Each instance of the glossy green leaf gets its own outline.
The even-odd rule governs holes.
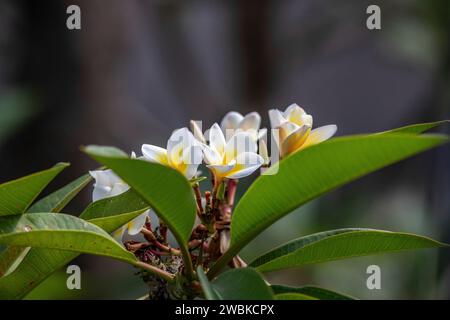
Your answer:
[[[420,134],[427,131],[439,126],[446,124],[449,124],[450,122],[449,120],[442,120],[444,121],[431,122],[427,123],[415,124],[402,127],[379,133],[381,134]]]
[[[215,291],[212,286],[205,274],[204,271],[201,266],[197,266],[197,273],[198,279],[202,287],[204,295],[207,300],[220,300],[220,298]]]
[[[108,234],[102,229],[84,220],[70,215],[49,213],[32,213],[19,215],[0,217],[0,244],[4,244],[12,246],[21,246],[38,247],[52,249],[58,249],[105,256],[131,263],[136,261],[134,255],[127,251]]]
[[[282,293],[280,294],[276,294],[275,297],[276,300],[320,300],[314,297],[304,294],[298,293]]]
[[[0,185],[0,216],[19,214],[24,213],[27,209],[47,185],[65,168],[70,165],[66,163],[60,163],[51,168],[40,172],[39,172],[11,181],[4,183]]]
[[[92,177],[88,174],[82,176],[63,187],[40,200],[31,206],[28,210],[29,213],[34,212],[61,212],[66,205],[82,190],[92,181]]]
[[[98,218],[94,218],[86,221],[88,221],[105,230],[114,230],[118,229],[116,225],[122,226],[146,211],[146,209],[141,209],[136,211],[119,214],[117,214],[114,216],[107,216]]]
[[[0,277],[6,276],[11,273],[14,272],[26,256],[31,248],[29,247],[23,247],[7,246],[0,254]]]
[[[116,215],[148,209],[149,207],[148,203],[144,200],[132,189],[131,189],[117,196],[105,198],[92,203],[80,214],[80,218],[87,220],[95,219],[99,218],[103,218]]]
[[[293,287],[281,285],[270,285],[275,295],[284,294],[300,294],[308,296],[320,300],[354,300],[356,299],[350,296],[340,293],[326,289],[314,286]]]
[[[31,206],[27,211],[28,213],[37,212],[59,212],[93,179],[87,174],[86,174],[40,200]],[[29,247],[14,247],[10,246],[6,250],[5,254],[0,257],[0,277],[7,275],[16,269],[26,256],[31,248]]]
[[[447,245],[436,241],[429,238],[411,234],[368,229],[341,229],[319,233],[297,239],[287,243],[265,254],[253,261],[250,265],[260,271],[265,272],[288,268],[292,268],[310,264],[370,255],[416,249],[447,247]]]
[[[0,279],[0,299],[18,299],[22,298],[54,272],[66,265],[72,260],[77,257],[80,253],[54,249],[32,248],[15,272]],[[88,221],[104,229],[107,233],[111,233],[142,213],[148,207],[144,207],[139,210],[139,201],[135,202],[130,194],[124,193],[115,197],[107,198],[113,201],[99,200],[97,205],[93,206],[92,204],[84,211],[83,216],[93,218]],[[131,208],[137,210],[130,213],[127,208],[127,203],[129,203]],[[113,212],[114,215],[108,217],[107,212]]]
[[[128,158],[126,154],[118,149],[109,147],[89,146],[84,151],[97,161],[111,169],[118,175],[140,195],[152,208],[156,213],[168,226],[174,235],[182,249],[187,253],[187,244],[195,221],[196,213],[196,205],[191,186],[189,182],[182,174],[175,170],[166,166],[141,160]]]
[[[212,287],[216,293],[220,300],[273,300],[274,298],[272,291],[263,278],[257,271],[251,268],[241,268],[237,269],[233,269],[220,274],[215,280],[211,282]]]
[[[269,226],[299,206],[323,194],[372,172],[416,154],[448,142],[447,136],[437,135],[403,135],[387,134],[383,135],[365,135],[336,138],[307,148],[280,161],[278,173],[275,166],[271,168],[254,182],[236,206],[231,225],[231,247],[211,269],[208,276],[213,276],[243,247]]]

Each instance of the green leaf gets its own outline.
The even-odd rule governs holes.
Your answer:
[[[415,124],[402,127],[394,129],[379,133],[380,134],[420,134],[441,125],[450,123],[450,121],[448,120],[442,120],[444,121],[431,122],[427,123]]]
[[[288,268],[292,268],[310,264],[369,255],[416,249],[446,247],[447,245],[428,238],[412,234],[368,229],[339,229],[315,234],[297,239],[287,243],[263,255],[252,262],[249,266],[256,267],[260,272],[265,272]]]
[[[14,272],[26,256],[31,248],[29,247],[20,247],[10,246],[5,248],[0,254],[0,278]]]
[[[304,294],[298,293],[283,293],[281,294],[276,294],[275,297],[276,300],[320,300],[314,297]]]
[[[66,163],[60,163],[51,168],[40,172],[39,172],[11,181],[4,183],[0,185],[0,216],[19,214],[24,213],[36,198],[48,184],[51,181],[65,168],[70,165]]]
[[[28,210],[29,213],[36,212],[59,212],[82,190],[92,181],[92,177],[88,174],[82,176],[63,187],[40,200],[33,205]]]
[[[79,253],[56,249],[32,248],[18,268],[11,274],[0,279],[0,299],[21,299],[50,275],[64,266],[79,255]],[[102,221],[91,220],[90,222],[94,224],[101,222],[99,225],[108,233],[111,233],[129,221],[141,214],[141,211],[136,211],[131,214],[127,212],[113,216],[102,218],[98,218]],[[124,217],[129,220],[124,222]]]
[[[28,214],[0,217],[0,244],[4,244],[14,246],[21,246],[38,247],[52,249],[58,249],[105,256],[120,260],[134,264],[136,261],[134,255],[126,250],[107,233],[102,229],[90,223],[79,218],[64,214],[44,213],[33,213]]]
[[[86,174],[44,198],[38,201],[27,210],[29,213],[34,212],[59,212],[93,179],[87,174]],[[11,246],[6,249],[5,256],[0,257],[1,262],[0,263],[0,277],[7,275],[15,270],[25,257],[31,248],[29,247],[11,247]]]
[[[220,300],[219,296],[217,294],[214,290],[211,284],[205,274],[204,271],[201,266],[197,266],[197,274],[198,278],[203,290],[204,295],[207,300]]]
[[[315,298],[321,300],[356,300],[351,296],[340,293],[326,289],[314,286],[293,287],[281,285],[270,285],[275,295],[284,294],[289,294],[293,293],[296,294],[300,294]]]
[[[105,198],[92,203],[80,214],[80,218],[88,220],[107,217],[132,212],[149,209],[148,203],[144,200],[132,189],[131,189],[117,196]]]
[[[215,274],[248,243],[266,228],[299,206],[325,193],[365,175],[411,156],[447,142],[449,138],[439,135],[368,135],[343,137],[330,140],[307,148],[280,161],[278,173],[274,167],[269,168],[265,175],[260,176],[251,186],[239,202],[236,207],[231,224],[231,245],[229,249],[209,272],[209,278]]]
[[[97,161],[111,169],[118,175],[144,199],[152,208],[156,213],[168,226],[184,252],[188,253],[187,244],[195,221],[196,213],[196,205],[191,186],[189,182],[182,174],[175,170],[166,166],[141,160],[128,158],[125,153],[115,148],[96,146],[87,146],[84,151]]]
[[[222,300],[273,300],[274,298],[273,293],[263,278],[258,272],[251,268],[241,268],[237,269],[233,269],[220,274],[211,284],[218,297]]]
[[[124,213],[122,214],[118,214],[114,216],[107,216],[98,218],[94,218],[87,221],[105,230],[109,230],[113,229],[114,230],[119,229],[115,226],[119,225],[122,226],[126,224],[130,221],[146,211],[148,209],[141,209],[136,211]],[[110,219],[113,217],[115,219]]]

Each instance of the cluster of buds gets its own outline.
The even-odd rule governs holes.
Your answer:
[[[328,125],[312,130],[313,118],[297,105],[293,104],[284,111],[273,109],[269,111],[271,127],[272,152],[270,159],[267,147],[267,129],[261,127],[261,117],[255,111],[244,116],[236,112],[229,112],[219,124],[215,123],[203,134],[200,122],[191,121],[190,128],[183,128],[175,130],[170,137],[165,148],[153,145],[144,144],[141,149],[142,155],[139,159],[162,164],[177,170],[187,178],[193,187],[197,205],[198,224],[194,229],[188,244],[193,262],[207,269],[211,261],[216,261],[229,247],[230,225],[238,179],[246,177],[258,170],[275,163],[281,158],[328,139],[336,133],[336,125]],[[134,253],[143,262],[148,263],[172,275],[180,271],[183,267],[179,262],[180,250],[169,247],[167,235],[167,228],[161,220],[156,228],[152,227],[148,210],[113,233],[114,237],[121,243],[126,232],[130,235],[142,234],[146,242],[129,241],[124,244],[128,250]],[[94,179],[93,201],[117,195],[128,190],[128,186],[110,170],[90,171]],[[203,178],[197,168],[203,163],[210,172],[212,188],[202,193],[199,182]],[[241,267],[246,265],[241,258],[235,257],[230,264],[231,267]],[[132,157],[137,157],[133,152]]]

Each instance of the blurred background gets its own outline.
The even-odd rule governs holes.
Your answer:
[[[450,2],[446,0],[394,0],[384,1],[340,0],[269,0],[247,1],[167,0],[48,0],[42,1],[0,0],[0,182],[46,168],[62,160],[73,164],[50,187],[56,188],[98,166],[79,151],[79,146],[89,144],[115,145],[129,152],[146,143],[164,146],[172,130],[188,125],[189,119],[202,120],[206,128],[232,109],[245,114],[256,109],[263,117],[263,125],[268,126],[267,110],[274,107],[283,109],[295,101],[314,116],[315,126],[336,123],[339,135],[381,131],[409,124],[450,118]],[[242,256],[248,261],[272,247],[304,234],[345,227],[368,227],[424,234],[450,243],[450,149],[447,145],[366,177],[305,206],[281,220],[243,250]],[[426,250],[340,261],[293,270],[268,274],[270,281],[292,285],[313,284],[335,289],[364,299],[450,299],[450,251]],[[62,298],[67,299],[134,299],[145,294],[147,289],[132,267],[103,258],[82,256],[74,261],[82,268],[82,290],[68,291],[65,270],[56,273],[29,295],[30,299]],[[381,30],[366,29],[366,9],[370,3],[381,6]],[[368,290],[366,268],[372,264],[380,265],[382,274],[382,290]],[[67,30],[66,7],[75,3],[81,7],[81,30]],[[91,186],[66,211],[77,215],[91,200]],[[251,181],[250,177],[241,184],[241,193]]]

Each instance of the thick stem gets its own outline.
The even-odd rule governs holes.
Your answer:
[[[142,228],[141,232],[148,241],[150,242],[159,249],[174,255],[181,255],[181,251],[177,249],[172,248],[169,246],[163,244],[158,241],[157,238],[152,231],[145,228]]]
[[[174,282],[174,280],[175,276],[173,274],[169,273],[149,264],[140,261],[136,261],[134,265],[140,268],[158,276],[170,283]]]
[[[193,187],[196,199],[197,205],[197,212],[200,218],[204,213],[204,211],[203,209],[201,193],[200,188],[198,183],[195,183]]]

